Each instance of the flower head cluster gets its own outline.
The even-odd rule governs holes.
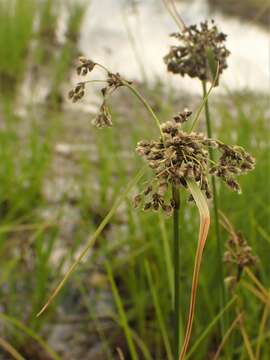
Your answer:
[[[230,237],[227,243],[227,250],[224,254],[224,261],[227,263],[236,264],[240,267],[243,268],[246,266],[251,266],[257,263],[257,257],[252,254],[252,249],[247,243],[243,236],[240,232],[237,232],[234,237]]]
[[[213,77],[212,72],[212,61],[219,64],[217,77],[227,68],[227,58],[230,53],[224,44],[227,35],[219,31],[213,20],[210,26],[207,21],[201,23],[200,28],[194,25],[187,27],[180,33],[174,33],[170,36],[174,37],[180,41],[180,46],[171,46],[170,51],[164,58],[168,71],[183,76],[187,74],[192,78],[196,77],[203,81],[211,81]],[[217,78],[216,85],[219,83]]]
[[[237,276],[232,278],[238,282],[240,279],[241,275],[244,268],[256,265],[258,262],[258,257],[253,255],[252,249],[244,238],[240,232],[238,232],[233,234],[229,239],[227,243],[227,249],[224,255],[224,262],[230,265],[235,265],[237,269]]]
[[[162,208],[166,213],[170,214],[174,205],[172,200],[168,193],[169,185],[187,187],[187,180],[194,180],[205,194],[207,198],[211,198],[211,192],[208,181],[208,174],[221,178],[233,191],[239,191],[240,187],[235,177],[254,168],[255,160],[242,148],[235,146],[228,146],[219,141],[207,138],[201,133],[190,132],[190,133],[184,132],[181,128],[183,122],[187,121],[191,113],[190,111],[186,110],[176,116],[171,120],[161,125],[162,135],[158,140],[148,141],[140,141],[137,145],[136,151],[139,155],[144,157],[149,167],[153,170],[155,174],[154,178],[148,186],[146,190],[136,196],[135,201],[136,206],[142,205],[145,210]],[[209,148],[215,149],[219,152],[220,156],[217,162],[210,161]]]
[[[80,75],[85,76],[93,70],[96,64],[96,63],[91,60],[86,58],[87,57],[81,56],[80,56],[78,60],[79,60],[79,64],[76,69],[77,70],[77,74]]]
[[[92,122],[92,124],[98,128],[111,127],[112,125],[112,118],[107,105],[107,98],[116,90],[120,87],[125,86],[125,82],[129,84],[131,84],[132,83],[124,80],[123,79],[119,73],[115,73],[107,72],[106,86],[101,89],[101,93],[103,98],[103,101],[100,107],[99,113],[96,117]]]
[[[255,159],[241,147],[236,145],[234,146],[230,146],[217,141],[217,145],[221,153],[221,155],[216,165],[212,166],[210,170],[210,174],[214,175],[220,178],[231,188],[235,191],[240,193],[241,189],[238,182],[236,181],[235,176],[246,173],[251,170],[255,168]]]
[[[111,115],[108,108],[106,104],[106,102],[103,102],[100,108],[100,110],[98,114],[94,120],[93,119],[92,124],[98,128],[111,127],[112,125],[112,120]]]
[[[73,102],[77,102],[83,98],[85,94],[85,87],[87,83],[94,82],[102,82],[106,84],[101,90],[101,94],[103,100],[100,107],[99,112],[95,119],[91,122],[98,128],[108,127],[112,126],[112,119],[107,104],[107,100],[110,95],[116,90],[120,87],[131,84],[131,82],[123,79],[119,73],[113,73],[109,71],[101,65],[91,60],[82,56],[78,58],[79,64],[77,67],[77,74],[83,76],[87,75],[89,73],[93,70],[95,66],[98,66],[105,70],[107,76],[105,80],[97,80],[78,82],[73,89],[69,90],[68,96]]]
[[[78,82],[75,87],[69,91],[68,95],[69,99],[70,99],[75,103],[84,97],[85,93],[85,83],[83,82]]]

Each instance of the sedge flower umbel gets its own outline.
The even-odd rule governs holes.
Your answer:
[[[156,210],[163,209],[169,216],[172,212],[174,207],[174,202],[169,191],[170,185],[176,187],[183,187],[187,189],[187,180],[194,180],[205,194],[207,198],[211,198],[211,192],[208,180],[209,175],[216,176],[225,182],[229,188],[240,193],[240,186],[236,177],[253,169],[255,165],[255,159],[241,147],[227,145],[218,140],[212,139],[207,137],[202,133],[193,132],[189,133],[182,130],[182,123],[188,120],[191,113],[188,109],[176,116],[170,121],[165,122],[161,126],[162,135],[159,139],[150,141],[140,141],[137,145],[136,151],[140,156],[144,157],[148,165],[154,172],[154,178],[148,185],[145,190],[135,196],[134,201],[136,207],[141,205],[144,210]],[[217,161],[210,160],[209,148],[215,149],[219,153],[219,157]]]
[[[177,39],[181,43],[176,46],[171,46],[169,53],[164,58],[168,71],[182,76],[187,75],[193,78],[197,78],[203,81],[213,81],[213,71],[211,62],[219,65],[215,85],[218,85],[218,80],[219,76],[227,66],[227,58],[230,53],[226,47],[225,42],[227,35],[219,31],[213,20],[210,25],[206,21],[201,23],[199,27],[196,25],[185,27],[181,33],[173,33],[171,36]]]

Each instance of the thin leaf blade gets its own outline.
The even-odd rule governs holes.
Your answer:
[[[194,268],[193,273],[192,286],[190,300],[189,311],[187,323],[185,336],[181,352],[178,360],[183,360],[186,354],[190,340],[192,330],[195,311],[196,299],[198,285],[199,275],[203,252],[207,238],[210,224],[210,215],[208,205],[206,200],[202,192],[198,186],[195,181],[189,180],[188,179],[187,184],[189,189],[193,197],[198,208],[199,213],[200,217],[200,226],[198,240],[198,244],[196,252]]]

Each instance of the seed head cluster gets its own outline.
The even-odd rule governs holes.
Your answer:
[[[80,75],[85,76],[93,70],[96,64],[96,63],[91,60],[86,58],[87,57],[81,56],[80,56],[78,60],[79,60],[79,64],[76,69],[77,70],[77,74]]]
[[[83,56],[80,56],[78,60],[79,65],[77,66],[76,70],[78,75],[85,76],[93,70],[96,64],[96,63],[91,60],[88,59]],[[71,99],[74,103],[78,101],[84,97],[85,93],[85,83],[87,82],[80,82],[75,85],[74,89],[70,90],[68,94],[69,99]]]
[[[219,31],[213,20],[212,20],[210,26],[207,21],[201,23],[200,26],[194,25],[187,27],[180,33],[174,33],[170,35],[180,41],[180,46],[171,46],[170,51],[164,58],[164,61],[167,66],[168,71],[182,76],[187,75],[193,78],[198,78],[203,81],[212,81],[213,78],[211,64],[212,59],[219,64],[216,85],[218,84],[218,77],[227,67],[227,58],[230,53],[227,49],[224,43],[226,39],[227,35]]]
[[[170,215],[174,207],[174,203],[169,194],[169,185],[187,187],[187,180],[194,180],[205,194],[207,198],[211,198],[211,192],[208,180],[208,175],[217,176],[222,180],[233,190],[239,192],[241,188],[236,179],[236,176],[253,169],[255,165],[255,160],[243,148],[236,146],[228,146],[219,141],[207,138],[204,134],[195,132],[187,133],[181,129],[183,123],[188,120],[191,113],[188,109],[173,118],[173,120],[165,122],[161,127],[162,135],[158,140],[148,141],[143,140],[138,143],[136,148],[137,152],[140,156],[144,157],[148,165],[154,172],[154,178],[144,191],[137,195],[134,200],[135,206],[141,206],[145,210],[156,210],[163,209],[166,213]],[[216,149],[219,154],[219,158],[217,162],[210,161],[209,148]],[[189,200],[193,200],[191,196]]]
[[[114,91],[121,87],[125,86],[126,83],[131,84],[131,82],[123,80],[123,79],[119,73],[115,73],[107,72],[106,86],[101,89],[101,93],[102,95],[103,101],[98,114],[94,120],[93,119],[92,124],[98,128],[111,127],[112,125],[112,118],[107,105],[107,101],[108,97],[112,95]]]
[[[97,128],[112,127],[112,118],[108,108],[107,103],[108,97],[112,95],[114,91],[120,87],[132,84],[132,82],[123,79],[119,73],[113,73],[106,70],[106,68],[95,62],[82,56],[78,60],[79,64],[76,69],[79,76],[85,76],[91,72],[97,66],[103,68],[106,72],[106,79],[102,82],[106,83],[106,86],[102,87],[101,91],[102,99],[102,103],[99,109],[99,112],[96,117],[92,122]],[[85,88],[86,84],[92,82],[90,81],[83,81],[77,83],[74,88],[69,91],[68,96],[74,103],[80,100],[84,97],[85,93]]]
[[[232,235],[227,242],[227,249],[224,255],[224,262],[231,266],[231,265],[236,266],[237,270],[237,276],[233,279],[235,279],[237,283],[240,279],[242,272],[245,267],[249,267],[254,266],[258,263],[258,257],[253,255],[252,248],[248,244],[241,233],[237,232]]]
[[[241,194],[241,188],[235,177],[238,175],[244,174],[254,169],[255,165],[255,159],[241,147],[237,145],[231,146],[223,143],[219,141],[216,141],[216,145],[221,153],[221,155],[216,165],[212,166],[210,169],[210,174],[214,175],[220,178],[233,190]]]
[[[240,232],[239,232],[235,234],[236,236],[229,238],[228,242],[227,243],[227,250],[224,254],[224,261],[227,263],[236,264],[240,267],[243,268],[246,266],[250,266],[254,265],[257,261],[257,257],[252,254],[252,249],[247,243],[243,236]]]
[[[98,128],[111,127],[112,125],[112,120],[111,115],[107,106],[105,102],[103,102],[100,108],[99,114],[96,117],[92,122],[92,124]]]
[[[75,103],[84,97],[85,93],[85,83],[83,82],[78,82],[74,88],[75,89],[70,90],[68,94],[69,99],[71,99],[73,103]]]

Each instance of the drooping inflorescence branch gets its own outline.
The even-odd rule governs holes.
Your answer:
[[[123,79],[119,73],[112,73],[106,68],[102,65],[86,58],[82,56],[78,58],[79,63],[76,69],[79,76],[85,76],[89,74],[96,66],[102,68],[106,73],[106,78],[103,80],[98,80],[82,81],[77,83],[74,88],[69,91],[68,96],[74,103],[80,100],[84,97],[85,93],[85,88],[88,83],[96,82],[106,84],[101,88],[102,102],[100,106],[99,111],[96,117],[92,122],[97,128],[112,127],[112,120],[111,115],[109,109],[107,105],[107,98],[112,95],[114,91],[121,87],[129,85],[130,86],[132,82]]]

